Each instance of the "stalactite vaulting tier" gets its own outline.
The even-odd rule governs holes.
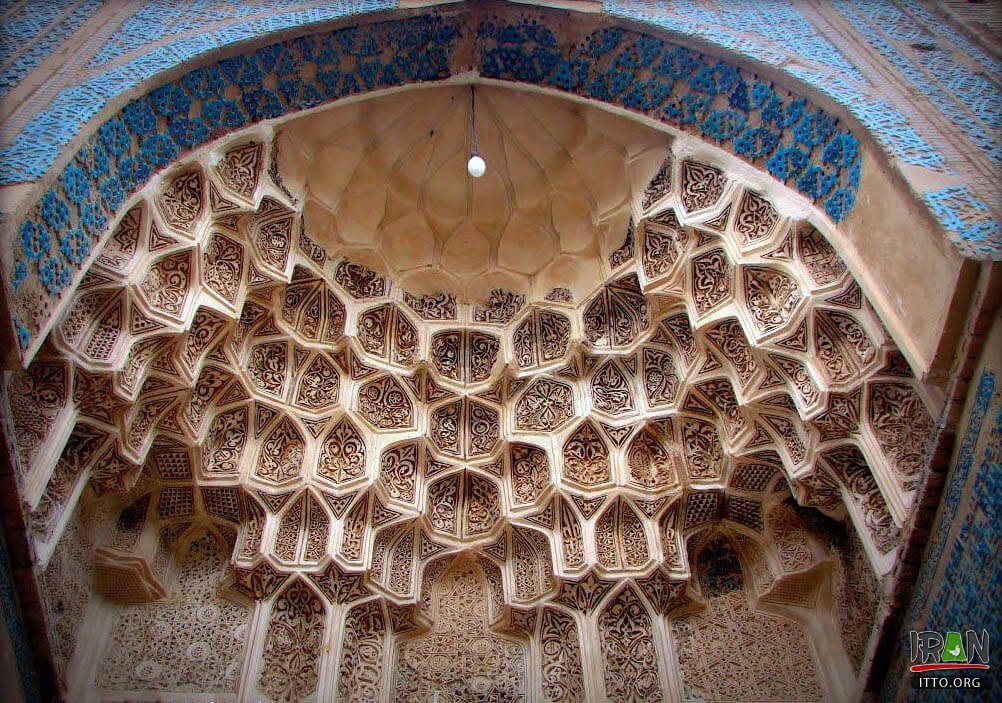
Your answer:
[[[39,552],[60,569],[59,543],[76,532],[74,509],[84,491],[116,506],[91,564],[98,593],[125,608],[177,597],[207,566],[175,566],[178,550],[224,556],[211,576],[229,599],[215,606],[226,627],[247,627],[247,604],[259,600],[252,670],[219,669],[219,687],[233,687],[236,676],[271,700],[312,700],[329,693],[324,676],[335,675],[340,698],[365,700],[390,682],[398,700],[426,697],[449,679],[445,700],[521,700],[530,684],[548,701],[576,701],[602,678],[587,657],[603,658],[605,694],[616,700],[656,700],[672,677],[659,663],[715,628],[715,613],[741,622],[740,636],[803,637],[799,624],[755,611],[743,594],[786,608],[816,602],[825,576],[834,569],[840,629],[857,637],[874,604],[852,604],[853,589],[893,567],[932,425],[910,372],[846,267],[821,232],[715,164],[659,145],[638,188],[557,233],[578,204],[549,202],[551,224],[538,231],[542,258],[531,271],[502,254],[510,247],[534,247],[519,192],[497,213],[502,233],[480,253],[483,222],[438,222],[429,270],[443,272],[444,291],[393,261],[396,225],[379,224],[380,235],[363,243],[350,201],[318,215],[324,184],[298,184],[278,151],[282,133],[271,143],[245,138],[217,147],[217,159],[180,164],[123,216],[34,363],[8,381],[23,487]],[[699,663],[691,652],[680,655],[685,695],[732,695],[731,688],[698,689]],[[816,697],[816,684],[779,677],[769,695]],[[693,575],[705,553],[743,562],[736,571]],[[859,535],[821,538],[815,524],[847,524]],[[98,680],[111,689],[130,675],[108,665]],[[397,221],[413,217],[400,194],[391,194]],[[160,680],[159,658],[151,652],[144,676]],[[115,630],[115,643],[134,639],[133,623]],[[581,647],[597,636],[596,653]],[[230,658],[228,639],[216,649]]]

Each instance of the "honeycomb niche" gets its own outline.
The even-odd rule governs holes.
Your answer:
[[[464,177],[469,147],[468,88],[409,92],[321,112],[286,123],[269,136],[247,132],[173,167],[127,209],[32,366],[9,380],[23,487],[49,604],[99,593],[105,631],[91,684],[108,701],[128,691],[214,690],[229,698],[374,700],[378,691],[405,700],[559,701],[764,696],[763,700],[820,700],[859,667],[875,611],[871,584],[894,566],[932,425],[909,370],[841,259],[809,218],[794,216],[765,188],[733,175],[726,161],[632,122],[571,102],[481,86],[483,180]],[[701,673],[717,642],[734,641],[719,622],[737,625],[748,647],[766,647],[750,673],[736,663],[711,680]],[[67,668],[89,620],[82,607],[49,613],[68,634],[57,653]],[[166,634],[178,616],[202,623],[193,643]],[[807,631],[818,616],[837,623],[830,642],[814,644]],[[211,679],[173,661],[216,661]],[[823,665],[819,648],[837,652],[839,665]]]

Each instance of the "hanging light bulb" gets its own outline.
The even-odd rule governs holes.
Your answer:
[[[475,178],[480,178],[486,173],[486,163],[479,153],[478,143],[476,131],[476,112],[475,89],[471,85],[471,124],[472,146],[471,155],[468,161],[467,166],[468,173]]]
[[[478,154],[474,152],[468,161],[467,166],[468,172],[472,177],[479,178],[485,174],[486,168],[486,162]]]

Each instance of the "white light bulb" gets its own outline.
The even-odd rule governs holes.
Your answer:
[[[480,178],[485,174],[486,168],[486,163],[478,154],[473,154],[470,158],[467,165],[468,171],[471,176],[475,178]]]

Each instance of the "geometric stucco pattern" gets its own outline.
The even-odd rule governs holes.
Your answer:
[[[94,553],[95,589],[110,601],[134,606],[188,593],[208,602],[224,556],[229,557],[228,594],[241,603],[266,602],[242,668],[236,655],[244,615],[231,605],[174,604],[169,613],[204,618],[216,650],[185,649],[187,659],[212,656],[219,688],[231,690],[239,676],[273,700],[309,700],[325,684],[317,668],[336,630],[325,624],[349,617],[351,636],[336,647],[341,680],[378,688],[392,674],[398,691],[433,691],[441,654],[471,651],[463,666],[471,686],[506,680],[503,689],[472,691],[485,700],[518,700],[529,680],[543,680],[548,700],[578,700],[582,686],[596,685],[579,644],[597,631],[605,659],[623,676],[604,681],[610,696],[624,700],[656,696],[672,675],[657,666],[671,657],[663,617],[709,607],[780,639],[802,631],[724,596],[708,598],[692,576],[699,556],[691,536],[726,526],[758,598],[787,607],[813,608],[829,553],[798,514],[797,502],[854,523],[865,553],[863,570],[884,574],[894,563],[900,526],[908,515],[931,424],[906,366],[833,248],[811,224],[791,218],[713,164],[667,154],[651,181],[639,190],[620,245],[601,262],[606,280],[582,298],[561,287],[530,303],[523,293],[497,288],[483,303],[465,304],[446,294],[412,295],[364,265],[333,255],[311,238],[298,203],[286,193],[270,144],[244,140],[223,148],[216,164],[181,163],[120,222],[35,362],[9,382],[23,488],[39,553],[52,554],[81,493],[114,498],[122,510]],[[152,649],[131,675],[109,664],[100,677],[111,688],[132,675],[172,690],[191,683]],[[113,637],[124,646],[160,617],[145,611],[139,622],[124,620]],[[448,606],[483,593],[489,606],[483,622]],[[524,652],[525,640],[552,653],[543,663]],[[498,657],[512,665],[484,673]]]

